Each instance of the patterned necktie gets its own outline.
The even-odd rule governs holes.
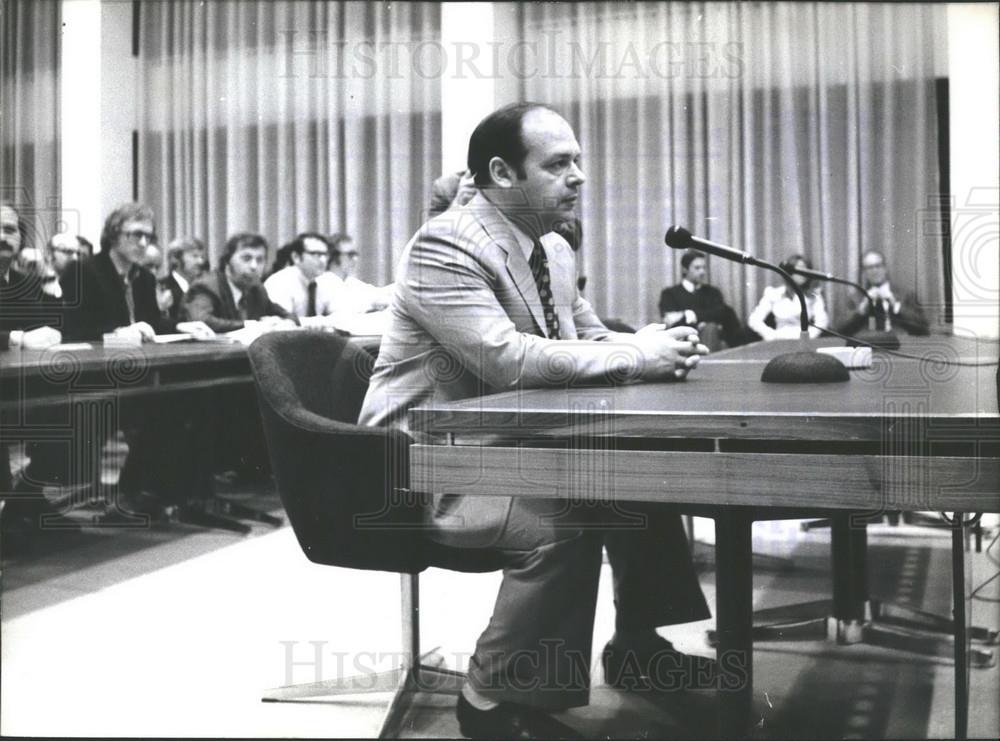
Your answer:
[[[245,320],[249,318],[247,310],[247,296],[246,292],[244,292],[237,303],[237,307],[239,312],[240,318]]]
[[[541,301],[545,318],[548,335],[550,339],[560,339],[559,321],[555,309],[547,258],[540,242],[536,240],[529,261],[529,265],[536,284]]]
[[[315,281],[311,281],[308,285],[308,297],[306,315],[308,317],[316,316],[316,297],[317,285]]]

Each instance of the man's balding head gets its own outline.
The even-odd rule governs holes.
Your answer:
[[[520,103],[502,108],[486,117],[476,128],[470,140],[469,153],[469,166],[488,199],[503,213],[517,222],[526,233],[536,238],[552,230],[556,224],[570,222],[576,219],[575,209],[579,196],[579,188],[586,179],[579,167],[580,148],[572,128],[564,118],[549,107],[535,103]]]

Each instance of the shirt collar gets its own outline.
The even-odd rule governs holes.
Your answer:
[[[683,278],[681,283],[685,290],[691,293],[696,292],[697,288],[692,282],[685,278]]]

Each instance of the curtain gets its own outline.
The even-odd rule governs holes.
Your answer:
[[[681,224],[696,235],[739,248],[775,262],[795,252],[805,253],[817,269],[858,280],[861,253],[869,248],[884,251],[896,290],[915,291],[933,318],[940,319],[944,292],[940,236],[936,195],[940,192],[934,68],[943,66],[946,31],[943,9],[932,5],[801,3],[717,3],[653,4],[583,3],[524,5],[519,12],[521,44],[515,66],[523,98],[553,104],[574,125],[582,148],[585,174],[581,212],[584,236],[581,271],[588,276],[587,294],[600,313],[640,324],[656,319],[659,290],[680,281],[680,254],[662,246],[668,225]],[[711,258],[710,279],[745,318],[766,286],[780,282],[776,275]],[[857,292],[830,284],[823,289],[834,320],[845,317],[859,299]]]
[[[24,233],[23,246],[43,247],[46,240],[55,231],[59,217],[59,70],[60,4],[57,0],[5,0],[0,5],[0,58],[2,62],[2,86],[0,90],[0,138],[2,142],[2,171],[0,175],[0,199],[13,205],[19,212]]]
[[[436,44],[440,37],[440,11],[436,4],[384,4],[341,2],[141,2],[140,14],[139,198],[155,208],[163,240],[187,234],[205,239],[214,262],[228,235],[240,230],[260,231],[274,247],[306,230],[350,232],[361,252],[360,277],[378,283],[389,282],[398,253],[423,220],[431,182],[440,174],[440,87],[435,75],[413,73],[422,48]]]

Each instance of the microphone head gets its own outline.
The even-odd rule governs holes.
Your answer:
[[[692,235],[688,230],[680,226],[673,225],[666,232],[664,239],[666,245],[675,249],[688,249],[691,245]]]

